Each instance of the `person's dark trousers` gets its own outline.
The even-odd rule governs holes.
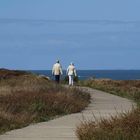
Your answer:
[[[60,75],[55,75],[55,79],[56,83],[59,83],[60,81]]]

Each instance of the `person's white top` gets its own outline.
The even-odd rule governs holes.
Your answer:
[[[52,74],[55,75],[60,75],[61,74],[62,75],[63,74],[61,65],[59,64],[61,63],[55,63],[53,66],[52,70]]]
[[[70,64],[67,69],[67,72],[68,76],[73,75],[77,76],[75,66],[71,64]]]

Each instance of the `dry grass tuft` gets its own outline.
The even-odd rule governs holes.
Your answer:
[[[111,80],[107,79],[109,80],[102,79],[104,80],[92,80],[84,81],[81,83],[82,85],[98,89],[108,92],[112,94],[118,95],[124,97],[126,97],[132,99],[138,103],[138,108],[133,110],[132,112],[128,112],[120,115],[120,116],[113,117],[109,120],[105,119],[103,119],[98,123],[93,122],[95,121],[91,121],[83,122],[77,129],[77,135],[79,139],[80,140],[140,140],[140,105],[139,107],[140,99],[140,81],[138,80],[117,81]]]
[[[80,140],[139,140],[140,138],[140,109],[136,109],[131,112],[124,114],[118,117],[113,117],[109,120],[105,119],[102,120],[98,123],[97,123],[93,121],[83,122],[77,129],[77,135]]]
[[[86,86],[97,89],[105,91],[110,93],[116,95],[123,97],[125,97],[136,100],[136,101],[140,101],[140,80],[117,80],[119,81],[113,80],[111,80],[107,79],[109,80],[103,79],[98,80],[94,79],[96,80],[90,80],[84,81],[80,83],[81,85]]]
[[[27,73],[21,74],[18,71],[18,76],[10,76],[10,78],[5,78],[0,79],[0,133],[2,133],[12,129],[20,128],[28,125],[31,123],[46,121],[58,116],[64,115],[66,114],[78,112],[84,109],[88,104],[90,99],[90,95],[82,92],[77,89],[72,88],[68,89],[55,84],[48,80],[38,76],[31,74],[25,74]]]

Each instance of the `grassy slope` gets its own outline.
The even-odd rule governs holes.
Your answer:
[[[108,92],[109,93],[123,97],[125,97],[139,102],[140,100],[140,80],[119,80],[121,81],[109,80],[104,79],[100,80],[92,80],[82,81],[79,85],[86,86],[97,89]]]
[[[101,122],[97,124],[95,122],[91,121],[83,122],[83,124],[77,128],[77,134],[80,140],[139,140],[140,138],[140,108],[138,105],[138,108],[133,110],[132,112],[129,112],[125,114],[123,114],[119,117],[113,117],[109,120],[101,120]],[[128,97],[126,98],[132,99],[138,103],[140,103],[140,81],[122,81],[104,80],[88,80],[90,81],[85,81],[80,84],[82,85],[98,89],[108,92],[112,94],[118,95],[124,97]]]
[[[66,114],[78,112],[85,108],[88,104],[90,99],[90,95],[82,92],[76,89],[70,88],[72,89],[67,89],[58,85],[56,85],[50,81],[46,79],[29,73],[18,71],[0,70],[0,133],[2,133],[12,129],[14,129],[26,126],[32,123],[50,120],[51,119],[58,116]]]

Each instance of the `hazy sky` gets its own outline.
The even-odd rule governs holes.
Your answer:
[[[51,69],[53,63],[59,58],[64,68],[72,61],[73,61],[78,69],[140,69],[140,14],[140,0],[0,0],[0,67],[3,67],[13,69]]]

